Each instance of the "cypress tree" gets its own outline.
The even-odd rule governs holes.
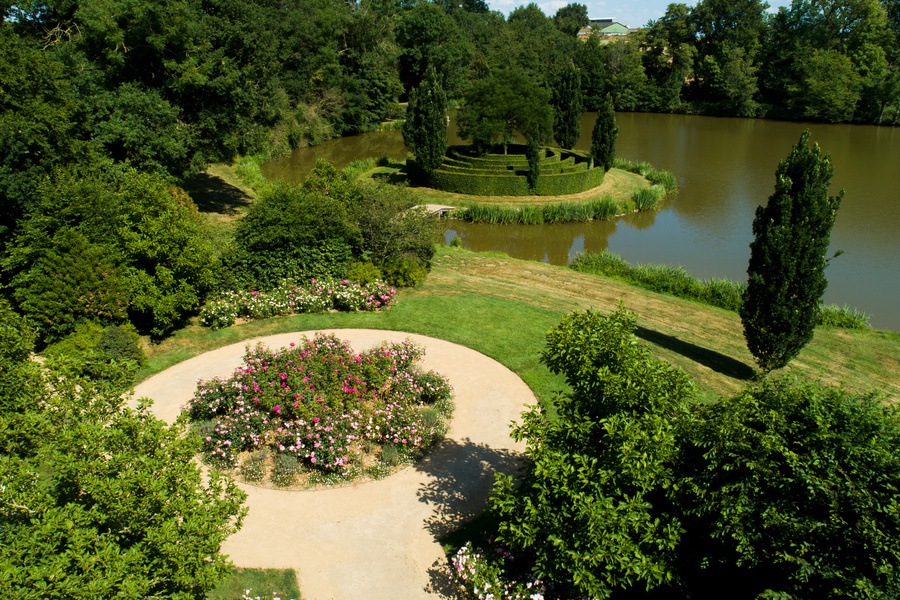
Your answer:
[[[828,263],[826,256],[832,227],[844,193],[829,198],[827,194],[833,172],[830,156],[821,157],[818,145],[808,146],[810,134],[808,129],[777,168],[775,191],[765,207],[758,206],[753,224],[754,241],[750,245],[751,253],[748,269],[748,281],[740,312],[748,347],[764,373],[786,365],[811,339],[818,319],[820,302],[827,285],[824,270]]]
[[[420,167],[430,174],[439,168],[444,158],[447,148],[446,98],[433,65],[428,66],[424,81],[410,92],[407,118],[402,130],[403,138],[407,149],[414,154]]]
[[[561,147],[572,149],[580,136],[581,130],[581,120],[583,109],[580,75],[575,66],[570,63],[559,73],[552,91],[552,103],[554,110],[554,125],[553,129],[554,137]]]
[[[540,173],[540,163],[541,153],[538,139],[532,135],[528,137],[526,147],[526,156],[528,163],[528,170],[526,174],[526,178],[529,186],[532,190],[535,190]]]
[[[613,101],[611,95],[607,94],[605,101],[598,111],[597,118],[592,134],[591,154],[594,160],[595,166],[602,166],[607,171],[612,167],[615,156],[615,151],[618,129],[616,122]]]

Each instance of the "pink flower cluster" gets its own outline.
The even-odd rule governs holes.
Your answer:
[[[362,449],[362,441],[399,446],[411,450],[432,442],[441,435],[440,424],[424,413],[432,402],[450,397],[452,388],[444,377],[434,372],[424,372],[417,365],[425,351],[411,342],[384,344],[357,354],[347,343],[333,336],[319,335],[275,352],[261,345],[247,349],[243,365],[228,379],[217,378],[199,382],[197,392],[185,409],[201,431],[206,455],[234,464],[239,453],[267,446],[278,452],[290,453],[309,466],[321,470],[343,470]]]

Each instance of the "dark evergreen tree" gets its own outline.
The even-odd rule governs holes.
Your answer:
[[[541,153],[538,139],[534,137],[529,137],[526,146],[526,156],[528,163],[528,169],[526,176],[529,187],[533,190],[535,190],[540,173],[540,163]]]
[[[776,172],[776,187],[766,206],[758,206],[753,224],[754,241],[750,244],[751,254],[748,269],[748,285],[745,291],[740,313],[748,346],[764,373],[785,366],[811,340],[818,317],[820,301],[827,285],[824,270],[828,263],[826,256],[831,230],[844,192],[833,198],[827,195],[833,171],[830,156],[821,157],[818,145],[809,148],[810,132],[806,130]]]
[[[574,64],[570,63],[559,73],[552,91],[552,103],[554,110],[554,124],[553,133],[558,144],[562,147],[570,149],[574,147],[580,135],[581,129],[581,118],[583,110],[583,104],[581,92],[581,80],[580,75]]]
[[[446,98],[433,66],[428,66],[424,80],[419,87],[412,90],[410,94],[407,118],[402,130],[404,142],[408,150],[415,155],[417,163],[428,173],[436,171],[443,161],[447,145]]]
[[[618,129],[616,122],[612,96],[608,94],[597,115],[597,119],[592,133],[591,154],[594,160],[594,164],[601,166],[607,171],[612,167],[615,156],[615,151]]]

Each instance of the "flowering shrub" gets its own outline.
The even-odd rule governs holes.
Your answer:
[[[184,408],[201,433],[204,453],[208,461],[218,465],[237,466],[240,453],[268,449],[273,450],[275,467],[285,460],[295,461],[309,469],[333,473],[348,473],[351,466],[382,446],[391,446],[405,456],[413,456],[443,437],[452,405],[450,398],[452,389],[445,377],[435,372],[425,372],[416,365],[424,355],[424,348],[410,342],[386,343],[361,353],[355,353],[348,344],[331,335],[317,334],[314,339],[274,351],[262,345],[247,349],[243,365],[229,378],[200,381],[194,397]],[[246,460],[257,460],[266,453],[257,453]],[[283,474],[279,472],[279,481],[287,481]],[[252,471],[249,465],[241,471]]]
[[[289,280],[283,280],[279,286],[270,292],[248,291],[235,291],[223,293],[217,300],[208,303],[201,309],[200,323],[213,329],[230,326],[239,318],[260,319],[282,315],[323,312],[332,308],[342,311],[373,311],[392,304],[396,293],[395,289],[380,281],[364,284],[343,280],[317,280],[313,279],[307,287],[302,287]]]
[[[458,597],[463,600],[544,600],[545,586],[531,572],[521,577],[511,577],[507,572],[507,566],[513,559],[510,553],[500,547],[488,552],[474,546],[469,542],[459,550],[455,556],[450,559],[451,567],[451,578],[457,590]]]

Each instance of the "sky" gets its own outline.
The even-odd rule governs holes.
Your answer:
[[[675,0],[533,0],[547,16],[553,16],[558,9],[574,1],[586,5],[588,9],[588,17],[594,19],[609,18],[629,27],[644,27],[648,21],[657,19],[663,16],[668,5]],[[491,9],[502,12],[507,15],[516,7],[527,4],[530,0],[485,0]],[[772,12],[780,6],[786,6],[790,4],[790,0],[768,0]],[[694,6],[697,1],[684,1],[690,6]]]

